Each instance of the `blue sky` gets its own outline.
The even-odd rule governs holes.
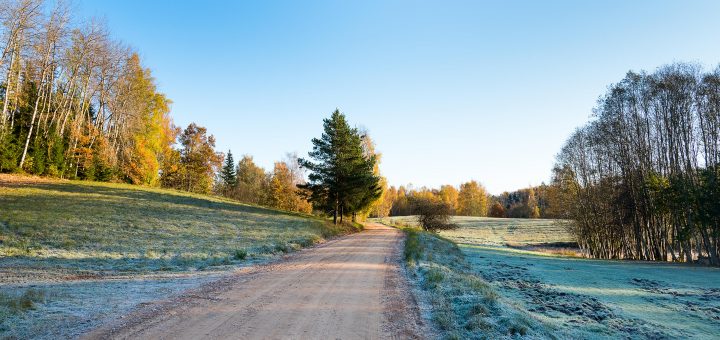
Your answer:
[[[260,165],[269,168],[289,150],[305,154],[311,147],[310,139],[322,133],[322,119],[337,107],[347,114],[352,123],[366,127],[383,155],[381,169],[392,185],[436,186],[476,179],[494,194],[548,181],[555,155],[571,132],[590,118],[595,101],[611,83],[619,81],[628,70],[649,70],[674,61],[698,62],[712,69],[720,63],[720,1],[305,1],[107,1],[76,0],[79,18],[104,17],[114,36],[138,50],[145,66],[151,68],[161,90],[172,99],[175,123],[184,127],[194,120],[216,136],[218,150],[253,155]]]

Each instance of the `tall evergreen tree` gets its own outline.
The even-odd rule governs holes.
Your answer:
[[[237,177],[234,160],[232,155],[231,150],[228,150],[227,156],[225,157],[225,161],[222,169],[220,174],[221,184],[223,194],[226,194],[236,186],[237,182]]]
[[[351,128],[347,122],[345,115],[335,109],[330,118],[324,119],[324,131],[321,137],[312,139],[313,149],[309,154],[312,160],[300,159],[299,164],[310,171],[308,183],[298,187],[306,189],[310,192],[308,199],[313,204],[314,208],[332,214],[334,223],[338,222],[338,215],[342,219],[343,215],[355,213],[366,208],[381,195],[381,189],[379,185],[380,178],[372,173],[377,159],[373,156],[365,156],[362,137],[355,128]]]

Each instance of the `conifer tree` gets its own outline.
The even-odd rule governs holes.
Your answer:
[[[222,169],[220,175],[221,183],[223,194],[226,194],[236,186],[237,182],[237,177],[234,160],[232,155],[231,150],[228,150],[227,156],[225,157],[225,161]]]
[[[324,120],[324,131],[321,137],[312,139],[313,149],[308,155],[316,162],[305,159],[300,159],[299,164],[310,171],[308,184],[299,185],[300,188],[307,189],[310,193],[308,199],[316,209],[332,214],[335,224],[339,215],[341,222],[344,215],[353,215],[357,212],[366,208],[382,194],[379,184],[380,177],[374,174],[373,170],[376,162],[375,156],[365,156],[362,137],[355,128],[351,128],[347,122],[346,117],[339,110],[335,110],[330,117]]]

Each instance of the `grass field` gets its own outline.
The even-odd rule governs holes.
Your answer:
[[[351,226],[335,227],[324,219],[241,204],[213,197],[152,188],[145,188],[121,184],[63,181],[0,174],[0,336],[31,337],[35,334],[47,334],[56,322],[86,325],[97,323],[97,315],[110,314],[143,301],[154,299],[203,282],[232,268],[264,260],[274,255],[288,252],[320,242],[327,237],[353,231]],[[64,336],[72,333],[54,334]]]
[[[536,219],[500,218],[455,216],[451,221],[461,227],[455,230],[443,231],[442,235],[458,243],[478,244],[504,246],[509,244],[519,246],[552,243],[566,243],[574,241],[571,235],[567,233],[565,223],[559,220]],[[416,219],[413,215],[378,219],[387,224],[417,225]]]
[[[442,237],[457,243],[464,258],[453,263],[466,262],[470,273],[487,284],[498,296],[498,300],[520,310],[513,315],[525,316],[524,323],[528,336],[544,338],[549,334],[563,338],[699,338],[704,339],[717,338],[720,333],[720,268],[690,266],[679,264],[595,260],[563,256],[504,246],[508,244],[531,244],[535,245],[572,241],[560,223],[546,220],[511,220],[469,217],[460,217],[455,220],[461,225],[461,229],[439,233]],[[441,315],[450,309],[461,310],[477,295],[472,293],[453,298],[447,298],[449,308],[434,310],[435,315]],[[460,334],[463,338],[481,337],[488,332],[480,330],[468,334],[456,329],[449,335]],[[412,222],[406,218],[393,218],[395,224]],[[457,280],[442,283],[449,292]]]

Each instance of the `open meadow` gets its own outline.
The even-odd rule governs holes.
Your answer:
[[[527,247],[508,247],[504,244],[532,244],[544,250],[542,244],[553,244],[571,242],[571,237],[560,227],[563,223],[549,220],[524,220],[464,217],[456,217],[454,221],[462,226],[456,230],[439,232],[443,238],[457,243],[467,265],[466,273],[472,273],[500,296],[498,300],[517,309],[527,317],[523,331],[530,335],[545,337],[543,330],[551,330],[553,334],[575,338],[712,338],[720,334],[720,269],[713,267],[631,261],[594,260],[531,250]],[[385,219],[387,223],[407,224],[413,221],[408,217]],[[456,285],[458,280],[443,280],[441,275],[436,285]],[[449,304],[463,305],[469,298],[449,299]],[[463,306],[453,306],[459,311]],[[464,337],[476,333],[464,333]],[[488,295],[486,288],[482,294]]]
[[[0,309],[0,337],[68,337],[102,321],[104,317],[123,312],[143,302],[158,299],[204,283],[235,268],[264,261],[276,254],[286,253],[321,242],[324,238],[350,231],[347,227],[335,227],[322,218],[246,205],[214,197],[120,184],[52,180],[0,174]]]

